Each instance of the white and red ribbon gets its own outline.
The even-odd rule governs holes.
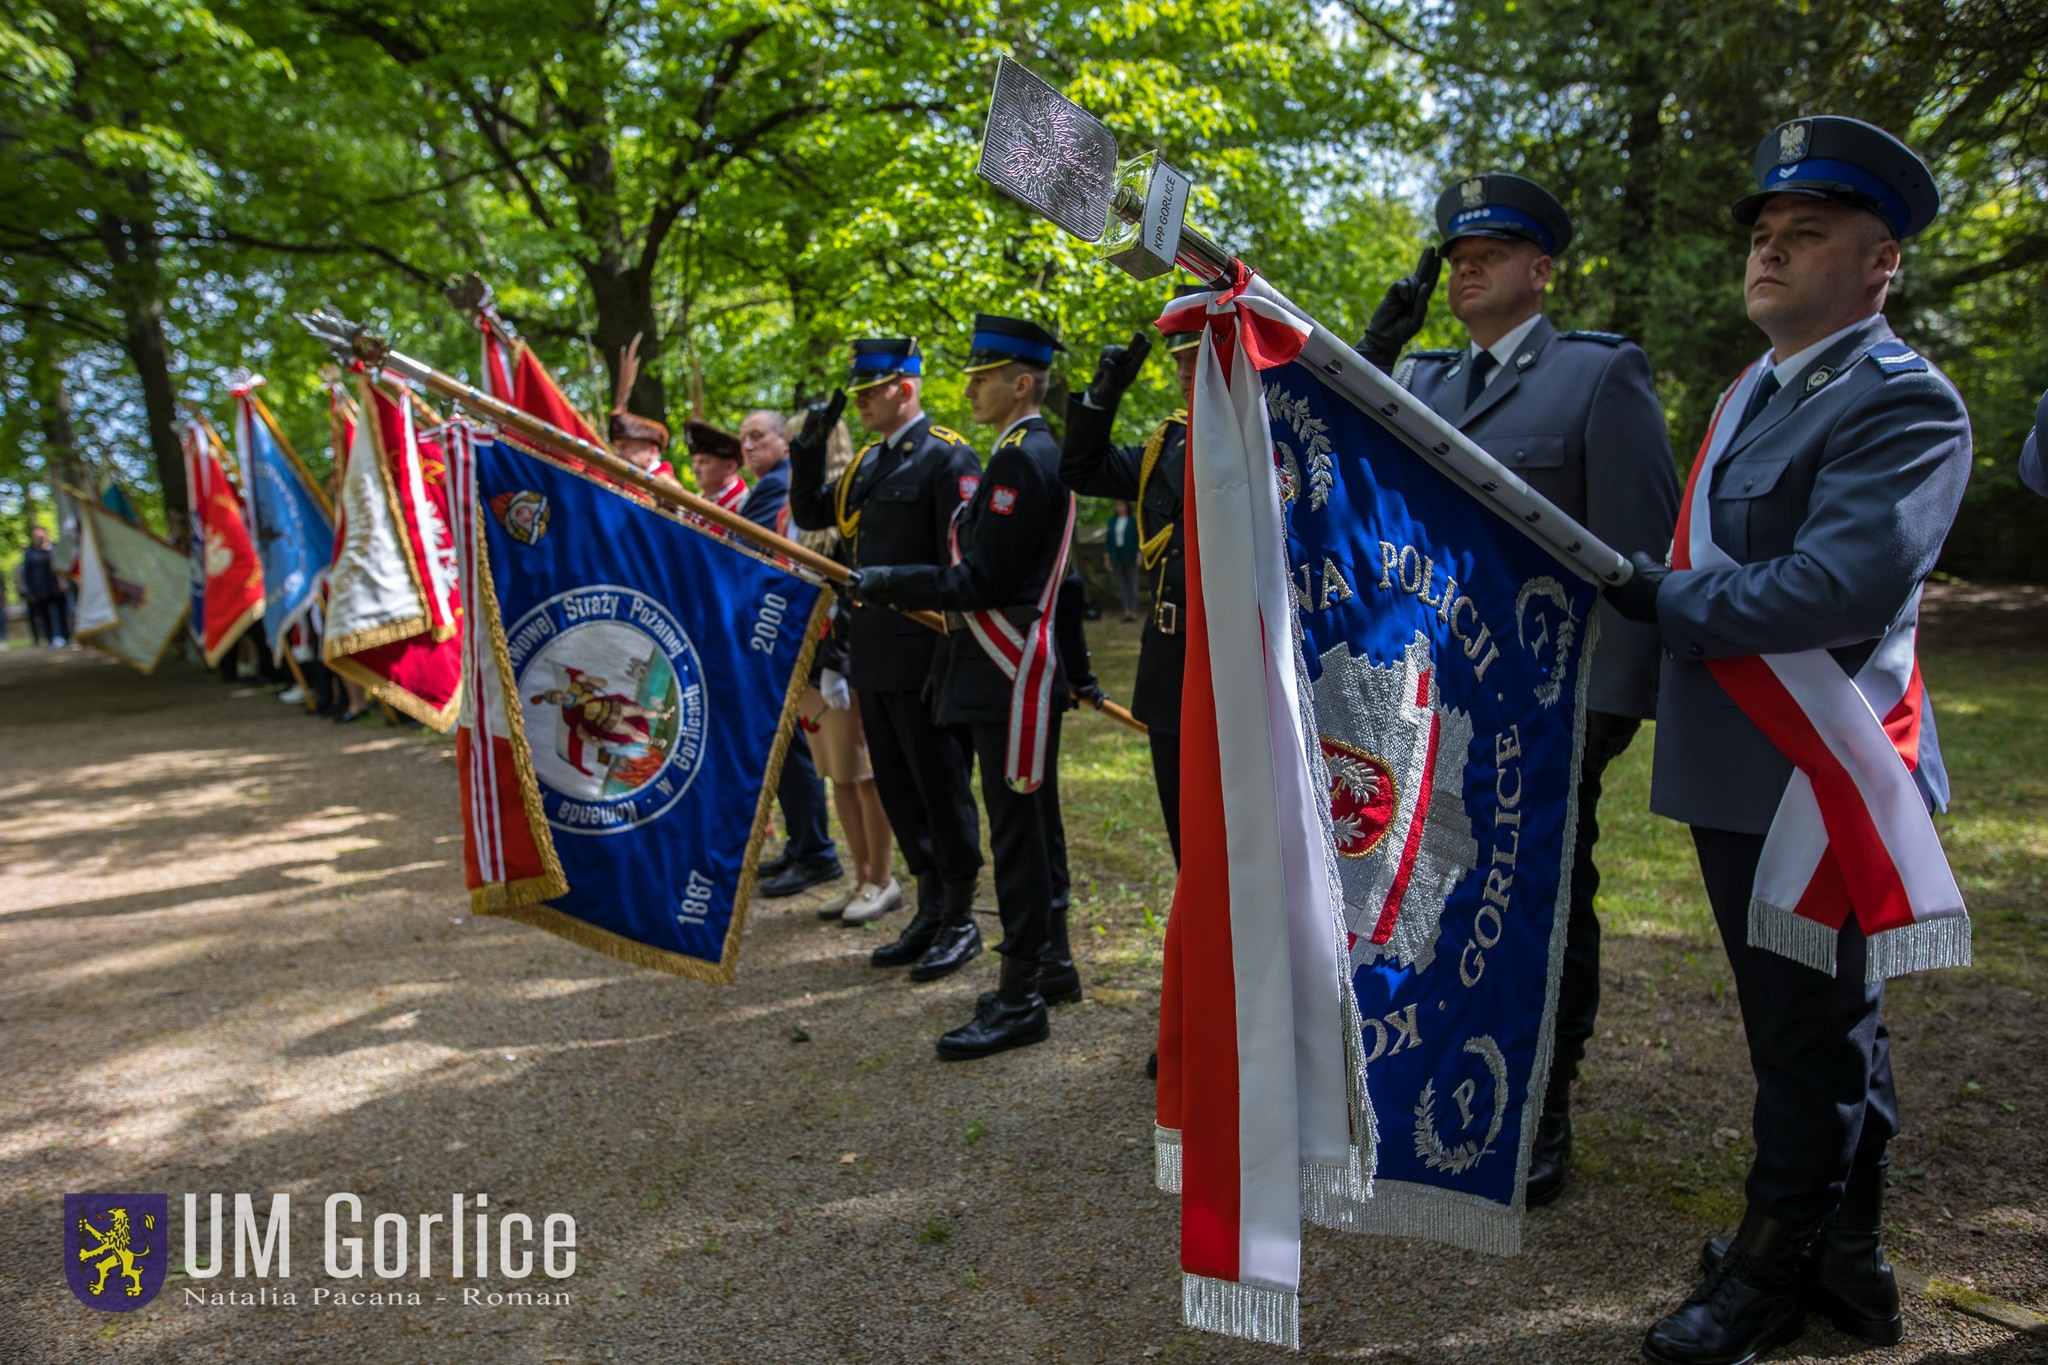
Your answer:
[[[1052,704],[1051,685],[1054,668],[1053,626],[1057,594],[1064,574],[1076,513],[1076,499],[1069,494],[1059,550],[1036,603],[1037,618],[1021,630],[999,610],[976,610],[962,613],[978,646],[1012,683],[1005,756],[1004,780],[1014,791],[1035,792],[1045,781]],[[948,536],[952,564],[961,563],[957,514]]]
[[[1184,1320],[1194,1328],[1296,1346],[1303,1213],[1315,1202],[1366,1198],[1365,1173],[1350,1123],[1362,1081],[1347,1060],[1342,896],[1333,879],[1306,736],[1313,732],[1295,664],[1294,618],[1269,419],[1257,370],[1293,360],[1310,336],[1309,323],[1245,291],[1250,276],[1240,267],[1230,289],[1181,299],[1158,326],[1165,332],[1203,329],[1188,438],[1187,545],[1189,625],[1181,732],[1183,860],[1168,926],[1160,1030],[1157,1130],[1159,1183],[1180,1193]]]
[[[1706,666],[1727,694],[1795,768],[1766,838],[1749,911],[1748,942],[1833,975],[1840,931],[1853,914],[1867,942],[1865,978],[1871,982],[1925,968],[1969,963],[1970,920],[1926,805],[1913,776],[1926,704],[1915,649],[1920,592],[1918,587],[1853,680],[1826,649],[1706,660]],[[1673,540],[1674,569],[1737,568],[1712,539],[1709,499],[1713,468],[1734,441],[1735,426],[1722,427],[1728,412],[1742,412],[1769,365],[1759,360],[1724,395],[1691,472]]]

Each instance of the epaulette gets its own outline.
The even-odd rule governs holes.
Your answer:
[[[1165,424],[1174,424],[1187,425],[1189,421],[1189,411],[1185,408],[1177,409],[1165,419]]]
[[[951,444],[960,445],[969,444],[966,439],[956,431],[948,427],[934,423],[928,428],[932,434]]]
[[[1026,429],[1019,427],[998,443],[997,449],[1005,449],[1015,446],[1021,446],[1026,434]]]
[[[1440,359],[1454,359],[1464,356],[1466,352],[1465,348],[1438,350],[1419,350],[1407,352],[1401,359],[1405,360]]]
[[[1629,343],[1631,339],[1623,334],[1609,332],[1586,330],[1575,330],[1558,333],[1564,339],[1594,341],[1611,347]]]
[[[1929,371],[1930,367],[1926,359],[1902,341],[1893,339],[1880,342],[1870,347],[1867,353],[1869,357],[1878,367],[1881,373],[1891,375]]]

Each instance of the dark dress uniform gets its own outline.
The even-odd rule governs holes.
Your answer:
[[[1620,554],[1667,549],[1677,513],[1678,487],[1664,419],[1644,351],[1621,335],[1597,332],[1559,332],[1539,313],[1521,336],[1501,337],[1493,349],[1412,352],[1393,369],[1394,379]],[[1570,1149],[1569,1093],[1595,1025],[1599,998],[1599,924],[1594,907],[1600,876],[1594,857],[1603,774],[1654,711],[1659,650],[1655,631],[1599,606],[1598,639],[1592,658],[1565,947],[1557,1001],[1554,1056],[1528,1180],[1527,1203],[1538,1207],[1561,1193]],[[1542,188],[1521,177],[1489,173],[1447,188],[1437,205],[1437,221],[1447,243],[1468,235],[1530,240],[1552,256],[1569,246],[1573,229],[1561,205]]]
[[[917,961],[933,946],[950,896],[955,917],[969,916],[982,858],[970,777],[971,752],[963,729],[934,721],[927,691],[942,638],[923,624],[879,605],[854,603],[848,617],[849,682],[858,695],[877,791],[918,888],[918,913],[897,943],[878,951],[877,966]],[[823,449],[792,443],[790,503],[794,522],[802,529],[838,528],[849,567],[916,566],[932,569],[948,560],[948,532],[956,509],[973,492],[980,475],[979,459],[964,438],[921,414],[899,433],[864,447],[834,485],[823,481]],[[921,357],[907,338],[855,342],[854,385],[921,373]],[[890,363],[885,370],[870,363],[876,356]]]
[[[1042,614],[1055,609],[1071,520],[1072,496],[1059,478],[1060,449],[1043,417],[1032,412],[1001,432],[974,494],[959,513],[952,533],[958,550],[943,566],[905,565],[862,575],[848,587],[858,595],[914,609],[944,610],[949,630],[935,663],[937,722],[967,727],[982,776],[983,799],[989,822],[1004,962],[998,993],[979,1000],[976,1020],[940,1039],[940,1056],[963,1060],[1046,1038],[1046,1002],[1040,990],[1046,959],[1053,954],[1054,840],[1059,732],[1070,684],[1056,642],[1048,639],[1049,707],[1039,720],[1044,738],[1043,777],[1033,790],[1023,790],[1031,763],[1024,759],[1014,783],[1008,772],[1012,731],[1019,723],[1013,680],[976,639],[966,614],[995,612],[1024,634],[1053,627]],[[978,314],[969,371],[999,369],[1020,364],[1044,371],[1060,346],[1045,330],[1028,321]]]
[[[1135,718],[1147,726],[1153,772],[1162,814],[1176,863],[1180,856],[1180,705],[1186,652],[1183,511],[1187,413],[1181,410],[1159,425],[1141,444],[1117,446],[1111,438],[1116,409],[1097,409],[1082,399],[1070,405],[1060,470],[1061,480],[1077,494],[1131,501],[1137,516],[1141,579],[1150,595],[1130,708]]]
[[[1653,557],[1636,558],[1636,578],[1609,593],[1619,608],[1657,626],[1664,648],[1651,809],[1691,826],[1705,885],[1733,971],[1756,1084],[1746,1216],[1736,1237],[1709,1244],[1709,1276],[1692,1297],[1649,1331],[1643,1353],[1654,1362],[1722,1365],[1798,1335],[1804,1310],[1818,1311],[1863,1340],[1890,1344],[1903,1335],[1897,1289],[1881,1244],[1885,1151],[1899,1124],[1881,982],[1865,979],[1870,946],[1853,915],[1835,937],[1832,975],[1755,944],[1756,870],[1794,768],[1721,685],[1706,661],[1827,650],[1851,678],[1913,608],[1951,527],[1972,463],[1966,407],[1950,382],[1895,336],[1879,312],[1792,356],[1770,355],[1742,410],[1720,413],[1702,515],[1726,563],[1669,571]],[[1811,117],[1780,126],[1757,149],[1758,193],[1736,206],[1737,221],[1752,225],[1766,202],[1790,195],[1823,198],[1874,213],[1902,240],[1931,221],[1939,205],[1931,174],[1910,150],[1882,130],[1849,118]],[[1914,781],[1930,809],[1945,802],[1948,787],[1929,708],[1923,716]]]

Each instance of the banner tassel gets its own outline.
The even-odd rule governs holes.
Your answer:
[[[1183,1275],[1183,1321],[1189,1328],[1298,1350],[1299,1346],[1298,1295],[1293,1291],[1229,1281],[1193,1274]]]

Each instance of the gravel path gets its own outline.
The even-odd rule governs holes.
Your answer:
[[[179,666],[146,680],[92,654],[0,652],[0,1222],[0,1361],[737,1362],[1277,1361],[1285,1356],[1177,1328],[1176,1207],[1150,1187],[1150,1088],[1139,1069],[1152,1038],[1156,937],[1125,923],[1083,937],[1092,1000],[1058,1013],[1051,1044],[966,1067],[936,1063],[930,1044],[994,978],[991,958],[949,981],[915,988],[864,963],[879,934],[819,924],[807,899],[756,906],[735,987],[720,989],[626,968],[520,925],[466,914],[450,748],[415,731],[315,723],[268,696]],[[1720,1207],[1685,1201],[1672,1169],[1725,1171],[1726,1096],[1747,1093],[1732,1005],[1680,944],[1613,936],[1603,1040],[1590,1067],[1586,1171],[1562,1203],[1530,1220],[1526,1255],[1506,1260],[1311,1230],[1304,1275],[1302,1359],[1432,1363],[1630,1361],[1644,1326],[1688,1287],[1690,1262]],[[293,1307],[193,1305],[180,1277],[136,1314],[98,1315],[71,1301],[60,1272],[63,1191],[293,1192]],[[321,1306],[321,1201],[333,1190],[360,1194],[366,1214],[443,1211],[454,1191],[489,1191],[493,1210],[575,1216],[579,1259],[566,1306],[464,1305],[459,1281],[434,1278],[417,1307]],[[1956,1312],[1916,1304],[1907,1347],[1857,1359],[2002,1365],[2048,1358],[2048,1350]],[[1905,1037],[1899,1061],[1916,1114],[1939,1109],[1947,1092]],[[1855,1344],[1818,1326],[1780,1360],[1835,1360]],[[1126,875],[1092,853],[1090,816],[1070,808],[1083,876]],[[1105,749],[1087,762],[1128,786],[1143,769]],[[1129,669],[1130,641],[1105,623],[1113,669]],[[2038,1168],[2020,1202],[2039,1216]],[[2038,1042],[2012,1061],[2039,1072]],[[1920,1267],[1956,1279],[1971,1265]]]

